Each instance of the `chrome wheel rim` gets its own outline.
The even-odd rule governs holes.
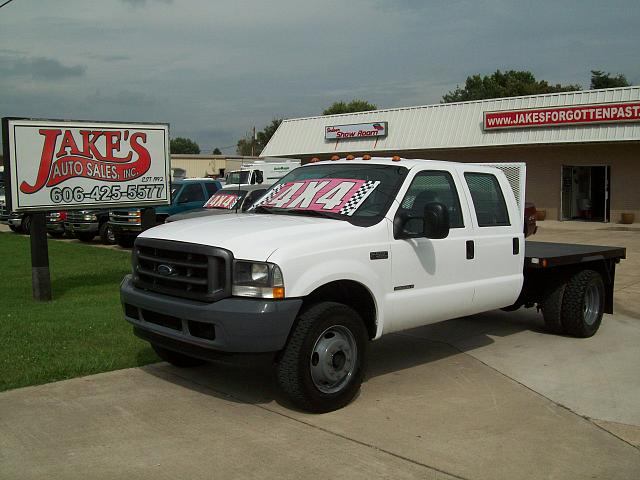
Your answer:
[[[357,358],[357,346],[353,335],[350,330],[342,326],[333,326],[328,328],[318,337],[313,348],[309,364],[312,381],[319,391],[329,394],[339,392],[349,383],[355,371]]]
[[[116,239],[115,238],[115,234],[112,227],[111,226],[107,226],[107,235],[106,235],[109,242],[115,243]]]
[[[585,292],[584,305],[584,320],[587,325],[593,325],[597,320],[599,315],[600,307],[600,293],[598,288],[596,284],[592,284],[587,287]]]

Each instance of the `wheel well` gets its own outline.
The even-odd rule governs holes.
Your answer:
[[[341,280],[328,283],[316,289],[304,298],[303,309],[321,301],[334,301],[351,307],[361,316],[367,329],[368,334],[371,339],[375,337],[377,329],[377,320],[375,303],[371,292],[363,285],[357,282],[348,280]]]

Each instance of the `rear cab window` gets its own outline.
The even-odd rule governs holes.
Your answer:
[[[465,172],[464,176],[471,195],[477,222],[479,227],[511,226],[508,210],[505,199],[499,182],[495,175],[490,173],[470,172]]]

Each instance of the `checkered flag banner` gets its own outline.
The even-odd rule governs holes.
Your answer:
[[[360,206],[368,197],[375,189],[380,183],[380,181],[366,181],[354,194],[345,204],[340,210],[339,214],[350,216],[353,215]]]
[[[279,184],[281,185],[276,185],[266,196],[262,197],[255,202],[250,208],[254,208],[260,205],[267,203],[273,198],[277,195],[284,185],[285,184]]]

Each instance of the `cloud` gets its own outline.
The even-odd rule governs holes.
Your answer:
[[[131,59],[131,55],[117,54],[102,54],[90,52],[85,52],[84,56],[91,59],[96,60],[108,62],[113,62],[129,60]]]
[[[145,6],[146,5],[148,0],[120,0],[124,3],[137,7]],[[163,3],[168,4],[172,3],[173,0],[149,0],[152,2]]]
[[[68,66],[53,58],[41,57],[18,57],[7,55],[0,55],[0,74],[4,76],[9,76],[18,77],[29,76],[37,80],[57,80],[84,76],[87,70],[87,65],[80,65]]]

